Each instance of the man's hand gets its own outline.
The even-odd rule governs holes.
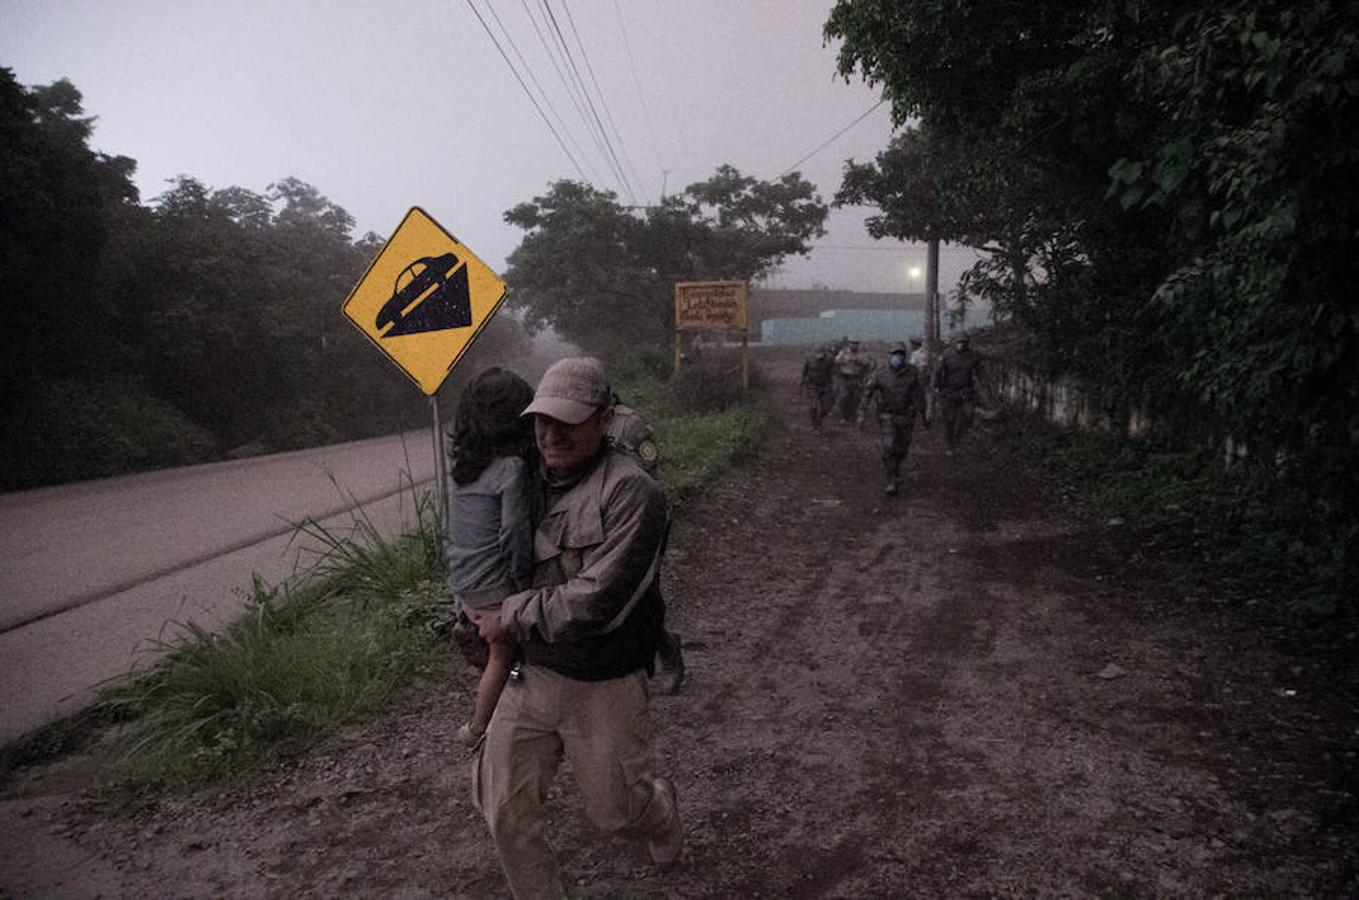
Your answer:
[[[501,621],[499,611],[479,611],[473,610],[469,612],[469,616],[477,625],[481,637],[489,643],[497,642],[503,634],[505,630]]]

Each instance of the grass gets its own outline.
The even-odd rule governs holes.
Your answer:
[[[408,488],[416,506],[415,527],[389,541],[359,509],[348,533],[331,530],[311,520],[297,525],[297,538],[309,538],[316,548],[313,565],[276,587],[255,578],[245,598],[246,613],[216,635],[193,623],[182,624],[173,638],[153,642],[149,649],[159,657],[154,667],[102,686],[96,708],[101,719],[126,722],[119,755],[135,781],[181,783],[224,776],[293,739],[307,739],[360,712],[374,707],[432,647],[451,623],[452,607],[442,590],[443,572],[440,531],[433,498]]]
[[[614,372],[615,386],[624,402],[640,410],[649,422],[663,459],[658,477],[673,508],[679,508],[729,466],[756,451],[765,437],[770,418],[757,384],[749,391],[741,390],[735,355],[711,352],[702,364],[687,366],[676,377],[667,379],[669,360],[643,359]]]
[[[665,457],[659,478],[673,507],[682,507],[686,500],[698,493],[733,462],[747,457],[761,445],[769,420],[764,408],[751,401],[718,412],[702,414],[678,413],[658,418],[653,425],[656,440]]]
[[[96,705],[80,717],[52,726],[0,755],[0,772],[80,748],[93,728],[118,724],[118,755],[130,784],[181,784],[227,777],[286,747],[306,743],[344,721],[373,708],[446,641],[455,611],[444,589],[442,538],[435,498],[408,485],[403,493],[414,506],[414,527],[388,539],[359,507],[350,527],[336,531],[309,519],[297,524],[295,538],[313,550],[310,564],[282,584],[270,585],[256,577],[243,593],[245,613],[217,634],[193,623],[180,624],[172,637],[151,642],[154,665],[101,686]],[[645,414],[663,454],[661,481],[674,505],[697,492],[735,460],[755,451],[769,421],[758,394],[733,390],[729,366],[694,370],[678,383],[665,380],[663,364],[648,359],[614,374],[624,400]]]

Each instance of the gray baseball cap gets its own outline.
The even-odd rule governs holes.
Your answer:
[[[601,409],[608,407],[612,401],[612,393],[601,361],[593,357],[573,357],[559,360],[547,369],[539,383],[532,401],[521,415],[541,414],[568,424],[579,424]]]

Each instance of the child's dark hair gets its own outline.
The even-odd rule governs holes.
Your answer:
[[[479,374],[463,391],[456,411],[449,454],[452,462],[452,479],[460,486],[475,481],[494,459],[501,456],[527,454],[533,448],[534,434],[532,418],[519,415],[533,400],[533,390],[525,381],[513,372],[497,367],[490,367]]]

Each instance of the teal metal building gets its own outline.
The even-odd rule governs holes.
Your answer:
[[[924,336],[925,311],[914,310],[834,309],[826,311],[816,318],[766,318],[760,324],[760,341],[765,344],[780,345],[813,345],[837,340],[846,337],[866,342],[884,342],[905,341],[914,336]],[[982,317],[969,310],[962,327],[970,330],[981,325]],[[943,337],[947,338],[954,331],[945,325]]]

